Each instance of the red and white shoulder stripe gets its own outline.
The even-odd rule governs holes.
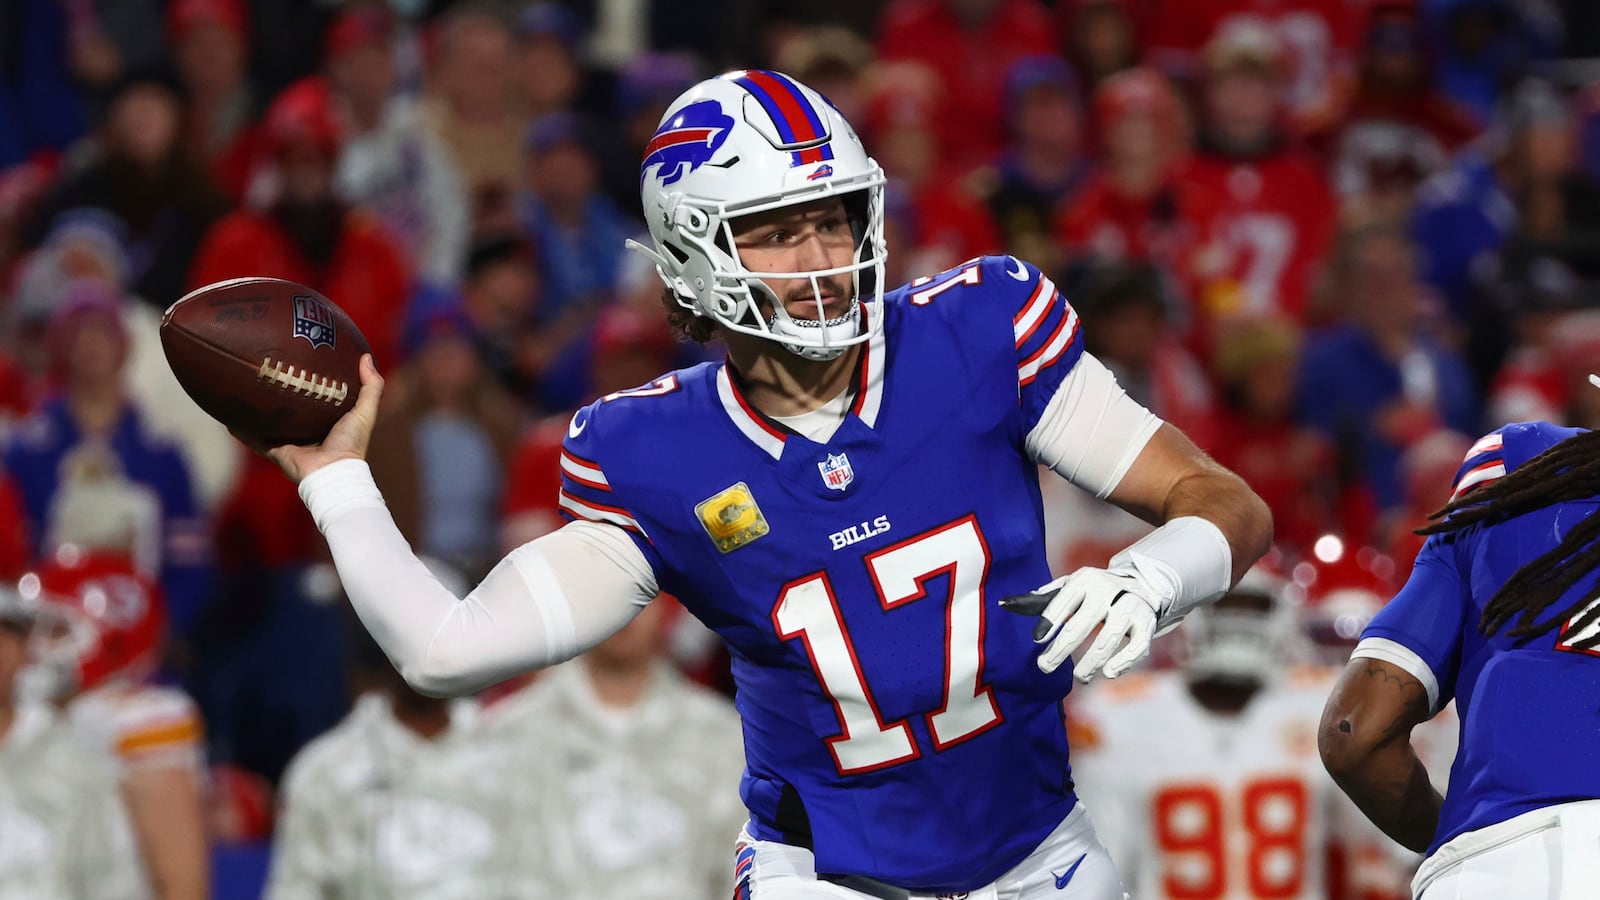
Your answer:
[[[560,458],[560,465],[563,476],[572,480],[583,486],[608,492],[611,490],[608,480],[598,466],[593,463],[575,456],[569,449],[563,449]]]
[[[1042,371],[1062,359],[1073,345],[1079,329],[1079,320],[1076,312],[1065,300],[1048,277],[1041,276],[1036,288],[1013,319],[1015,346],[1019,358],[1018,371],[1019,385],[1026,386],[1035,380]]]
[[[597,463],[573,452],[569,443],[562,451],[560,459],[561,485],[558,497],[558,507],[562,515],[568,518],[610,523],[644,535],[644,530],[633,516],[614,500],[609,480]]]
[[[565,515],[575,518],[617,525],[640,534],[645,534],[644,530],[626,509],[587,498],[580,498],[568,492],[564,485],[559,494],[558,505]]]

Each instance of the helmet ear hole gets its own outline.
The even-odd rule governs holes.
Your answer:
[[[680,265],[688,263],[690,257],[687,251],[680,247],[676,243],[668,242],[663,242],[659,245]]]

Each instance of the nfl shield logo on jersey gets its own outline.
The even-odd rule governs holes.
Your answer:
[[[845,453],[828,454],[826,460],[817,463],[822,479],[829,489],[842,490],[846,489],[853,481],[853,469]]]
[[[314,348],[321,346],[334,347],[336,336],[335,324],[332,310],[324,303],[310,295],[294,295],[292,299],[294,308],[293,329],[294,336],[304,338],[311,342]]]

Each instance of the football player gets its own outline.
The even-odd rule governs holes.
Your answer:
[[[892,290],[884,282],[884,176],[834,106],[781,73],[743,69],[695,85],[669,107],[641,165],[641,196],[654,247],[642,247],[665,282],[669,320],[693,340],[721,339],[729,356],[605,397],[574,414],[561,460],[564,528],[517,548],[464,600],[444,591],[420,566],[393,525],[363,460],[382,381],[366,359],[359,403],[319,446],[272,449],[322,529],[357,612],[410,682],[428,693],[461,693],[574,656],[615,632],[664,589],[730,645],[748,763],[740,792],[751,815],[740,845],[740,889],[762,898],[936,895],[1120,898],[1119,881],[1073,793],[1059,705],[1074,680],[1124,673],[1148,653],[1151,637],[1223,594],[1269,545],[1270,513],[1246,485],[1128,397],[1083,346],[1075,311],[1035,267],[1012,257],[981,257]],[[1161,526],[1111,560],[1051,582],[1042,537],[1038,463]],[[1040,616],[997,612],[1008,595]],[[1098,627],[1074,665],[1063,665]]]
[[[360,654],[364,679],[370,685],[340,724],[307,744],[293,759],[284,776],[271,868],[264,896],[269,900],[323,900],[336,897],[379,897],[401,900],[429,898],[557,898],[544,874],[550,863],[542,843],[523,839],[522,820],[539,802],[528,779],[511,774],[529,748],[480,733],[481,711],[471,699],[448,701],[417,695],[402,681],[376,647],[364,646]]]
[[[17,699],[16,683],[28,657],[29,636],[38,607],[8,586],[0,588],[0,897],[4,900],[132,900],[149,896],[110,756],[84,745],[72,728],[44,703]]]
[[[37,604],[37,619],[31,638],[33,688],[62,706],[74,730],[94,748],[117,759],[121,788],[149,879],[159,900],[201,900],[209,895],[208,848],[203,801],[204,757],[202,720],[192,700],[180,690],[148,683],[159,662],[167,624],[159,588],[122,555],[103,551],[89,552],[70,544],[58,546],[53,558],[36,572],[25,574],[18,584],[24,599]]]
[[[1598,433],[1537,423],[1519,423],[1494,431],[1474,444],[1457,474],[1452,499],[1422,531],[1430,535],[1405,586],[1367,627],[1325,710],[1319,735],[1322,757],[1330,772],[1373,822],[1400,843],[1427,856],[1412,883],[1421,900],[1503,897],[1566,899],[1593,896],[1600,877],[1600,728],[1595,727],[1596,697],[1600,697],[1600,606],[1595,593],[1600,517],[1593,515],[1600,493]],[[1411,730],[1454,698],[1462,715],[1460,746],[1443,799],[1413,745]]]
[[[538,809],[523,811],[531,843],[545,847],[551,860],[540,874],[551,886],[552,896],[607,900],[724,900],[735,886],[728,849],[746,819],[736,791],[742,772],[738,717],[725,698],[689,682],[665,657],[671,601],[655,601],[607,641],[577,659],[548,671],[527,687],[486,706],[485,727],[523,752],[502,777],[519,781]]]
[[[1178,668],[1100,684],[1072,700],[1068,723],[1078,790],[1134,896],[1159,900],[1182,898],[1330,898],[1383,896],[1365,879],[1359,891],[1351,891],[1354,867],[1343,864],[1359,852],[1342,842],[1351,838],[1347,803],[1323,770],[1315,750],[1316,723],[1331,683],[1319,668],[1302,665],[1291,585],[1260,563],[1216,606],[1195,611],[1181,636]],[[1159,723],[1161,740],[1150,740],[1151,723]]]

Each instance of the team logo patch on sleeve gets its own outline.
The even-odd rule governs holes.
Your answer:
[[[825,485],[830,489],[843,491],[854,481],[853,469],[846,453],[833,454],[829,453],[826,459],[817,463],[818,468]]]
[[[705,530],[721,553],[729,553],[769,533],[770,529],[749,488],[744,482],[740,482],[695,505],[695,512]]]
[[[293,333],[295,337],[305,338],[315,347],[321,346],[334,347],[336,339],[336,327],[332,311],[327,305],[310,295],[294,295],[292,299],[293,305]]]

